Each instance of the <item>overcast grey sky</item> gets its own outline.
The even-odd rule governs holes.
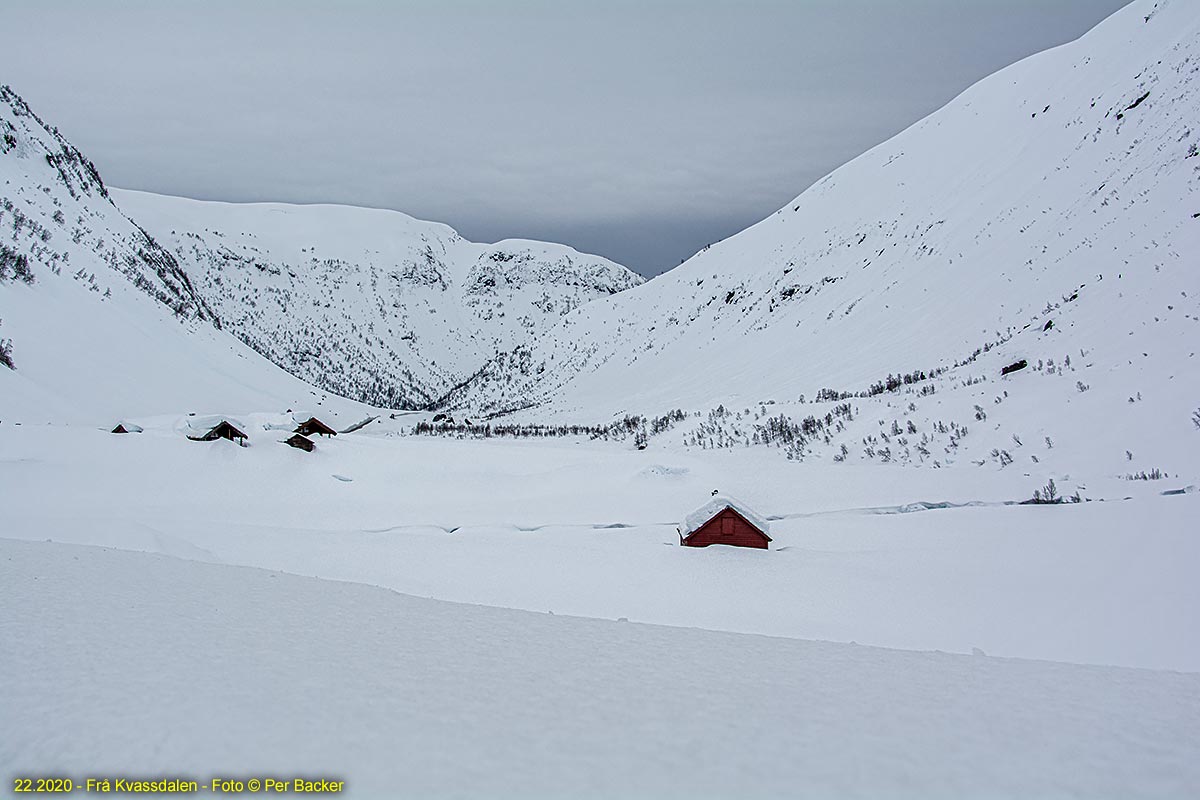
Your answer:
[[[824,174],[937,108],[976,80],[1026,55],[1076,38],[1127,0],[815,0],[722,2],[698,0],[338,2],[235,0],[111,2],[4,0],[0,77],[93,159],[111,185],[208,199],[343,203],[391,208],[452,225],[468,238],[487,241],[510,237],[550,239],[606,255],[650,276],[674,266],[708,243],[729,235],[775,211]]]

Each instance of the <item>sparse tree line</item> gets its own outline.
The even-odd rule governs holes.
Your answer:
[[[841,403],[822,416],[810,415],[798,420],[782,413],[772,416],[767,413],[765,404],[752,416],[749,408],[741,412],[733,411],[721,405],[709,412],[706,420],[699,423],[693,431],[683,437],[684,446],[706,449],[720,449],[755,445],[772,446],[784,449],[789,460],[801,460],[810,449],[810,442],[821,438],[826,444],[832,444],[832,436],[845,430],[845,423],[854,419],[855,411],[849,403]]]
[[[20,280],[27,284],[35,283],[35,276],[30,268],[28,256],[15,250],[6,244],[0,243],[0,282],[7,280]]]
[[[1066,503],[1076,504],[1083,501],[1078,491],[1069,497],[1064,498],[1059,493],[1053,478],[1050,478],[1045,486],[1035,490],[1031,499],[1022,502],[1023,505],[1061,504]]]
[[[11,339],[4,339],[0,338],[0,363],[11,370],[15,370],[15,365],[12,359],[12,344]]]
[[[12,241],[19,241],[22,236],[27,234],[32,241],[30,248],[35,257],[40,257],[39,252],[50,250],[44,246],[52,239],[53,235],[49,229],[36,219],[27,215],[15,205],[11,198],[6,196],[0,202],[0,223],[7,213],[11,219]],[[28,267],[27,256],[25,267]]]
[[[207,320],[219,328],[220,322],[196,292],[188,276],[175,258],[143,230],[135,227],[134,238],[124,243],[133,251],[120,256],[117,246],[108,247],[104,239],[97,237],[95,244],[90,246],[96,256],[116,272],[122,274],[137,288],[172,310],[178,318]],[[52,231],[25,213],[7,196],[0,200],[0,220],[6,214],[10,217],[14,240],[27,231],[32,237],[31,251],[36,259],[45,264],[54,274],[61,274],[61,265],[68,262],[68,253],[57,254],[44,245],[52,239]],[[0,244],[0,280],[18,279],[31,284],[35,279],[28,255],[18,252],[8,244]],[[91,290],[100,291],[94,274],[79,270],[74,277],[89,282]],[[87,246],[83,240],[90,231],[76,226],[71,237],[73,244]],[[67,219],[58,208],[52,218],[60,225],[65,225]],[[144,273],[151,271],[159,280],[157,284]]]
[[[1153,481],[1165,479],[1169,477],[1168,473],[1163,471],[1158,468],[1154,468],[1149,471],[1143,470],[1137,472],[1125,474],[1124,479],[1132,481]]]
[[[770,415],[764,402],[757,411],[733,411],[722,405],[709,412],[706,418],[683,436],[683,446],[705,449],[723,449],[736,447],[771,446],[781,449],[789,460],[802,461],[821,445],[832,447],[836,436],[846,431],[849,424],[859,416],[859,409],[846,402],[833,407],[823,415],[811,415],[798,419],[783,413]],[[923,462],[933,458],[933,449],[943,438],[945,453],[952,455],[958,450],[960,442],[968,433],[967,427],[952,421],[948,425],[940,420],[932,424],[932,430],[922,432],[914,420],[910,419],[892,419],[889,428],[885,419],[879,421],[880,431],[861,437],[862,457],[884,463],[906,463],[916,460]],[[852,453],[846,443],[840,443],[833,452],[833,462],[846,462]],[[906,408],[910,414],[916,411],[917,404],[910,402]],[[942,466],[935,459],[934,466]]]
[[[928,371],[922,370],[915,370],[909,373],[889,374],[886,378],[875,382],[871,386],[864,390],[856,392],[840,391],[828,388],[819,389],[815,399],[816,402],[834,402],[848,399],[873,397],[888,392],[894,392],[905,386],[909,386],[937,377],[947,371],[947,367],[939,367]],[[922,391],[922,394],[932,394],[934,391]]]
[[[459,438],[540,438],[574,436],[588,436],[593,439],[598,438],[607,431],[609,426],[523,424],[507,424],[475,423],[468,421],[458,422],[442,420],[438,422],[421,421],[413,429],[413,435],[425,435],[448,436]]]
[[[636,448],[645,449],[650,437],[663,433],[688,416],[685,412],[677,409],[659,417],[649,418],[638,415],[626,415],[621,419],[605,425],[580,425],[510,424],[474,423],[469,420],[456,421],[448,415],[440,414],[431,421],[420,421],[414,428],[413,435],[435,435],[462,438],[536,438],[578,436],[586,436],[593,440],[623,441],[633,437]]]

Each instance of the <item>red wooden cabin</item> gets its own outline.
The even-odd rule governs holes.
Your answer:
[[[769,527],[766,521],[742,504],[727,497],[716,496],[708,504],[689,515],[680,528],[681,545],[702,548],[711,545],[727,545],[763,549],[767,549],[771,540],[767,532]]]

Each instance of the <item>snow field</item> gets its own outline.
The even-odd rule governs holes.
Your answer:
[[[1071,506],[1039,507],[1000,504],[1027,496],[1027,477],[980,470],[934,470],[847,464],[834,468],[784,462],[760,449],[700,453],[636,452],[623,445],[561,439],[546,443],[433,439],[361,432],[320,440],[311,455],[278,444],[285,433],[261,428],[275,417],[248,416],[252,446],[190,442],[174,429],[178,420],[145,420],[146,434],[121,436],[60,426],[0,427],[0,480],[6,489],[4,537],[94,544],[364,583],[439,599],[562,614],[886,646],[1105,664],[1200,672],[1200,644],[1196,637],[1200,590],[1193,578],[1200,556],[1194,525],[1200,494],[1165,497],[1146,482],[1121,482],[1140,493]],[[730,492],[771,520],[771,551],[678,548],[677,519],[707,500],[712,487]],[[917,501],[982,505],[925,509]]]
[[[720,796],[995,796],[1182,797],[1200,783],[1200,676],[864,647],[564,617],[419,599],[366,586],[99,548],[0,539],[0,674],[16,677],[0,683],[0,762],[20,772],[86,775],[297,775],[345,778],[349,796],[501,797]]]

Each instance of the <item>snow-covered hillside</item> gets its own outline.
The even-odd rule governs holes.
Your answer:
[[[0,165],[4,195],[0,202],[0,223],[12,233],[3,237],[5,261],[14,264],[22,256],[58,275],[69,270],[96,292],[103,288],[88,270],[91,261],[99,260],[181,317],[212,318],[177,262],[135,223],[118,212],[94,164],[33,112],[25,101],[7,86],[0,86]],[[81,251],[89,253],[88,263],[76,266],[70,259]],[[16,277],[35,282],[33,271]],[[11,269],[0,275],[0,279],[13,277]]]
[[[1009,435],[1103,440],[1110,471],[1146,436],[1170,443],[1197,439],[1190,415],[1200,403],[1200,372],[1195,356],[1200,329],[1200,3],[1138,0],[1074,43],[1034,56],[985,79],[939,111],[818,182],[779,212],[639,288],[576,310],[553,330],[494,359],[478,378],[445,399],[445,405],[492,413],[539,404],[538,417],[601,421],[621,412],[658,414],[668,409],[735,409],[746,422],[732,439],[751,441],[753,417],[763,421],[789,402],[788,415],[826,417],[834,404],[811,402],[884,388],[878,399],[857,402],[870,427],[829,425],[845,438],[816,436],[817,455],[864,458],[879,421],[913,421],[931,458],[955,458],[949,424],[971,427],[979,460],[1012,445]],[[999,382],[1001,368],[1024,359],[1031,367]]]
[[[0,421],[113,423],[122,416],[183,410],[239,410],[314,406],[326,402],[324,394],[292,377],[217,327],[216,317],[176,259],[115,206],[94,165],[7,87],[0,86],[0,346],[13,369],[0,367]],[[333,398],[327,401],[356,414],[356,404]]]
[[[0,89],[0,361],[17,369],[0,371],[5,416],[90,420],[184,409],[311,407],[330,394],[339,406],[338,396],[389,407],[423,406],[468,378],[497,351],[515,346],[577,306],[640,284],[642,279],[619,265],[557,244],[514,240],[488,245],[469,243],[446,226],[419,221],[397,212],[345,207],[209,203],[106,188],[96,167],[8,86]]]
[[[173,252],[226,329],[285,369],[323,389],[380,406],[398,408],[425,406],[473,375],[494,353],[521,345],[578,306],[641,284],[643,279],[613,262],[561,245],[512,239],[489,245],[469,242],[445,225],[421,221],[395,211],[329,205],[243,204],[207,202],[113,189],[115,200]]]

